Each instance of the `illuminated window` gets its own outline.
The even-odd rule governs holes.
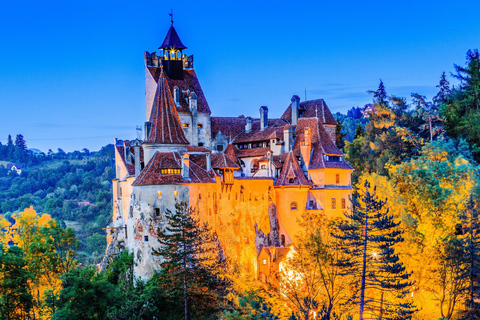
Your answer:
[[[346,207],[346,201],[343,197],[341,201],[342,209],[345,209]]]
[[[204,126],[202,124],[198,124],[197,126],[198,128],[202,128]]]
[[[337,185],[340,184],[340,175],[338,174],[336,174],[336,183]]]
[[[333,197],[331,201],[332,209],[336,209],[336,199],[334,198]]]
[[[292,202],[291,205],[291,210],[297,210],[297,203],[296,202]]]
[[[263,259],[262,262],[263,265],[266,265],[267,264],[267,260],[265,259]]]
[[[174,196],[177,197],[178,196],[178,192],[176,189],[174,192]]]
[[[264,163],[262,166],[261,164],[261,169],[267,169],[266,165]]]
[[[181,169],[168,168],[166,169],[161,169],[161,174],[181,174]]]
[[[157,191],[157,197],[161,197],[162,196],[162,192],[161,191]]]
[[[189,123],[183,123],[183,127],[186,128],[190,127],[189,126]]]

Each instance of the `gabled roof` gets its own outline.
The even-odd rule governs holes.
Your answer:
[[[167,144],[189,144],[189,143],[184,134],[183,130],[176,108],[173,98],[168,86],[163,72],[162,72],[159,79],[150,116],[151,129],[148,138],[144,143]]]
[[[212,139],[215,139],[216,135],[220,132],[227,138],[228,142],[233,141],[239,134],[245,130],[246,121],[246,117],[211,117],[211,127]]]
[[[286,157],[282,170],[274,186],[299,186],[308,185],[308,186],[312,185],[307,179],[300,168],[298,162],[293,153],[294,152],[289,152]],[[291,183],[290,179],[293,179]]]
[[[321,123],[335,125],[337,124],[335,120],[328,107],[323,99],[315,99],[317,100],[312,100],[300,102],[299,114],[303,112],[302,118],[305,117],[318,117],[321,121]],[[291,123],[292,119],[292,106],[291,103],[281,117],[281,119],[285,120]]]
[[[159,49],[170,49],[174,48],[175,49],[182,50],[187,49],[187,47],[183,45],[173,25],[171,25],[163,42]]]
[[[226,149],[224,151],[225,155],[226,155],[232,160],[240,167],[240,162],[237,156],[239,151],[239,149],[235,146],[232,144],[228,144]]]
[[[219,168],[223,169],[224,168],[237,169],[241,169],[239,165],[238,165],[231,159],[222,152],[223,153],[212,154],[211,157],[211,162],[212,168]]]
[[[166,74],[165,77],[171,93],[173,93],[173,88],[178,87],[180,91],[180,99],[179,104],[177,107],[177,112],[187,113],[191,113],[189,106],[187,102],[183,93],[191,92],[195,92],[197,96],[197,108],[198,112],[203,113],[211,113],[209,106],[204,94],[201,86],[194,69],[184,69],[183,72],[183,80],[170,79]],[[161,68],[154,67],[148,65],[149,72],[157,84],[161,74]]]
[[[189,180],[184,179],[181,174],[161,174],[161,169],[180,169],[182,166],[182,158],[178,152],[159,152],[157,151],[141,173],[133,183],[133,186],[152,185],[174,184],[187,183],[214,183],[216,182],[212,175],[193,161],[189,161]]]

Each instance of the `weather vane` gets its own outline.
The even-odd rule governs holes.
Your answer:
[[[171,18],[171,23],[173,26],[173,9],[171,9],[171,13],[169,13],[169,14]]]

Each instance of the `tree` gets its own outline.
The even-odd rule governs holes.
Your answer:
[[[435,87],[439,88],[439,92],[437,94],[433,99],[433,102],[438,106],[442,103],[448,102],[447,101],[448,96],[449,97],[451,93],[449,81],[446,79],[446,75],[444,71],[440,77],[440,81],[439,84]]]
[[[439,115],[439,110],[437,105],[433,103],[426,100],[426,97],[421,95],[417,93],[412,93],[413,100],[417,107],[417,111],[422,118],[426,123],[421,125],[420,128],[424,130],[428,128],[430,138],[430,142],[433,141],[434,136],[438,135],[443,131],[443,127],[441,125],[441,119]]]
[[[193,208],[189,208],[186,202],[175,204],[176,210],[174,214],[167,209],[166,218],[169,222],[165,229],[158,231],[158,239],[161,245],[158,250],[154,250],[153,254],[162,256],[164,260],[161,266],[162,268],[158,277],[158,284],[169,293],[170,301],[173,305],[171,312],[178,314],[183,314],[186,320],[193,318],[204,318],[208,315],[212,315],[218,311],[219,304],[219,290],[223,284],[219,274],[222,270],[222,265],[220,248],[214,244],[214,240],[207,225],[201,225],[193,217],[194,212]],[[179,306],[178,301],[183,301],[183,307]]]
[[[24,257],[23,250],[17,246],[12,246],[7,249],[0,247],[0,265],[2,266],[0,276],[0,319],[5,320],[15,319],[22,320],[31,319],[30,315],[33,308],[33,298],[30,292],[29,282],[33,280],[34,275],[26,268],[27,263]]]
[[[15,146],[20,148],[22,150],[27,150],[26,140],[25,142],[23,135],[19,134],[17,134],[15,142]]]
[[[364,135],[364,132],[361,124],[359,123],[357,127],[355,132],[354,139],[358,139],[356,138],[361,137]]]
[[[387,105],[388,103],[387,98],[387,94],[382,80],[380,78],[380,82],[378,87],[377,90],[369,90],[366,92],[373,95],[373,100],[374,104],[381,105]]]
[[[343,133],[342,132],[342,125],[339,120],[338,115],[336,120],[337,124],[336,123],[335,139],[335,143],[338,149],[339,148],[342,151],[345,145],[344,138],[347,135]]]
[[[7,146],[13,146],[13,141],[11,135],[8,135]]]
[[[340,241],[340,248],[347,257],[338,261],[338,265],[344,269],[344,274],[353,276],[352,285],[358,289],[359,297],[355,294],[353,300],[359,307],[360,320],[364,319],[367,314],[385,319],[410,319],[414,311],[411,304],[402,301],[412,283],[408,281],[409,276],[395,251],[394,245],[403,242],[402,232],[398,227],[401,222],[396,222],[386,206],[386,202],[377,198],[375,187],[372,194],[367,180],[362,195],[355,193],[352,198],[352,213],[345,213],[347,220],[339,224],[339,232],[333,235]]]

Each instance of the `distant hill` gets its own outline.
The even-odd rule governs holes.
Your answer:
[[[79,151],[68,153],[61,151],[45,155],[37,156],[28,151],[24,151],[28,155],[20,155],[17,148],[17,155],[20,159],[24,157],[27,161],[0,161],[0,213],[8,217],[32,205],[37,212],[48,213],[65,227],[66,226],[74,228],[80,241],[80,253],[84,254],[86,262],[95,263],[102,257],[106,244],[104,228],[111,217],[112,207],[112,194],[111,181],[114,177],[114,170],[113,166],[114,154],[113,145],[107,145],[97,152]],[[23,163],[23,169],[20,176],[6,169],[6,163]],[[35,162],[31,157],[40,158]]]

